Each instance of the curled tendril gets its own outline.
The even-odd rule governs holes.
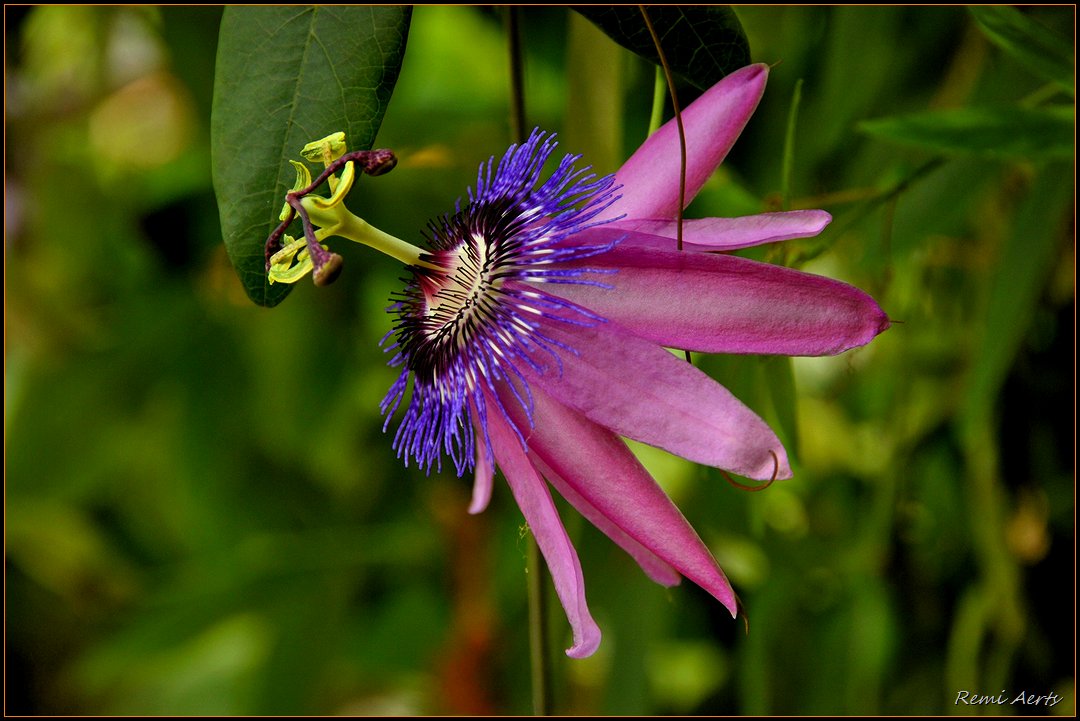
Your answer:
[[[749,492],[756,492],[765,490],[777,480],[779,469],[779,463],[778,456],[773,450],[769,449],[768,453],[772,456],[774,463],[774,470],[771,478],[760,485],[752,485],[746,484],[736,481],[724,470],[718,469],[729,484],[741,490]]]

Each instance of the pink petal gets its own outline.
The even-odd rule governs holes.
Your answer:
[[[789,478],[791,473],[783,446],[765,422],[706,374],[658,346],[609,321],[592,327],[574,326],[544,318],[540,325],[541,333],[575,352],[559,351],[557,364],[548,353],[538,352],[532,357],[544,372],[528,372],[532,382],[595,422],[619,434],[664,449],[689,460],[726,469],[754,479]]]
[[[681,576],[675,569],[624,531],[617,523],[610,519],[576,491],[574,486],[565,480],[545,463],[540,456],[530,453],[530,459],[534,466],[564,498],[588,520],[631,556],[639,565],[649,578],[659,584],[669,587],[677,585],[681,582]],[[548,423],[545,418],[541,423]]]
[[[831,214],[821,210],[802,210],[796,211],[769,213],[733,218],[684,219],[683,230],[684,250],[711,251],[732,250],[791,239],[817,236],[831,221]],[[661,250],[675,250],[678,246],[672,241],[677,238],[677,222],[670,220],[631,219],[615,221],[590,232],[602,231],[614,238],[618,234],[612,231],[631,231],[648,235],[642,236],[630,236],[620,247],[642,244]]]
[[[766,64],[748,66],[728,75],[682,111],[686,138],[687,160],[685,202],[689,203],[726,156],[755,109],[763,93],[768,73]],[[622,185],[622,198],[610,207],[604,216],[610,218],[624,213],[629,218],[673,218],[677,214],[681,157],[677,125],[674,118],[650,136],[616,174],[616,181]]]
[[[560,519],[547,486],[527,457],[519,439],[500,412],[492,410],[487,415],[489,437],[498,463],[506,478],[517,503],[537,542],[550,571],[557,593],[566,612],[573,634],[573,646],[565,652],[572,658],[587,657],[596,651],[601,639],[601,632],[589,612],[585,597],[583,577],[578,557]],[[496,407],[489,404],[489,410]]]
[[[534,389],[537,422],[529,441],[535,464],[569,501],[576,496],[628,536],[716,597],[734,615],[736,611],[736,601],[731,586],[708,549],[671,500],[618,437],[540,391]]]
[[[476,463],[473,490],[471,501],[468,511],[471,515],[483,512],[487,507],[491,499],[493,487],[494,464],[484,439],[484,433],[476,421],[475,409],[473,416],[475,429],[476,457]]]
[[[618,274],[597,276],[614,288],[563,284],[547,290],[617,322],[634,333],[661,345],[703,352],[770,354],[810,356],[831,355],[865,344],[890,326],[888,317],[868,294],[847,284],[827,278],[733,256],[647,250],[639,247],[618,248],[581,262],[594,269],[616,269]]]

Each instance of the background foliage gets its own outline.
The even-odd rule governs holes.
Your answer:
[[[7,7],[6,22],[5,388],[7,713],[141,714],[526,713],[528,704],[521,516],[502,488],[484,516],[468,517],[465,481],[403,470],[382,430],[377,404],[393,377],[376,343],[390,327],[383,310],[403,271],[364,248],[335,246],[347,261],[341,280],[325,290],[304,283],[277,309],[250,303],[225,255],[210,174],[209,121],[220,10],[212,8]],[[796,477],[756,495],[737,491],[715,473],[647,449],[641,453],[720,559],[746,604],[749,633],[692,583],[668,591],[652,584],[598,531],[566,514],[582,556],[592,609],[606,636],[598,655],[583,661],[557,660],[559,711],[584,713],[879,714],[1074,712],[1074,292],[1072,7],[969,12],[960,8],[737,8],[755,60],[775,64],[764,100],[728,161],[695,203],[691,215],[735,215],[782,207],[824,207],[837,218],[823,236],[763,250],[757,256],[848,280],[871,292],[898,324],[865,349],[824,360],[785,360],[706,358],[700,364],[780,428],[796,460]],[[374,224],[409,240],[464,192],[480,162],[509,142],[506,48],[499,16],[476,8],[421,7],[415,10],[402,71],[376,142],[402,159],[392,174],[361,180],[352,205]],[[525,11],[527,115],[604,171],[612,171],[645,136],[654,71],[574,12],[550,8]],[[1054,709],[955,706],[956,692],[996,693],[1062,695]],[[785,141],[798,82],[802,98],[789,145]],[[551,620],[564,648],[565,624],[556,603]]]

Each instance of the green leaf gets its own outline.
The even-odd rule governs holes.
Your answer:
[[[645,6],[673,72],[704,91],[726,75],[750,63],[749,43],[735,12],[728,6]],[[660,64],[658,52],[638,5],[628,6],[581,6],[573,8],[589,19],[616,42],[653,63]]]
[[[949,153],[968,154],[999,158],[1071,158],[1074,150],[1074,111],[1072,107],[1060,106],[1036,109],[1020,108],[969,108],[928,112],[861,122],[858,127],[862,131],[884,139]]]
[[[968,9],[987,38],[1018,62],[1037,75],[1060,86],[1072,96],[1074,92],[1074,51],[1069,42],[1013,7],[1005,6],[975,6]]]
[[[350,150],[371,148],[396,82],[407,39],[411,10],[407,7],[318,7],[228,7],[221,22],[211,124],[212,163],[223,236],[230,258],[250,298],[259,305],[273,307],[287,295],[292,286],[281,284],[269,285],[265,273],[264,241],[277,224],[285,193],[292,187],[296,175],[288,160],[297,158],[303,145],[337,131],[345,131]]]
[[[975,427],[992,415],[1003,383],[1028,331],[1053,266],[1069,236],[1067,231],[1074,188],[1070,166],[1053,165],[1040,172],[1017,211],[1012,229],[1005,241],[990,279],[984,318],[978,327],[983,329],[979,346],[967,385],[962,417],[966,424]]]

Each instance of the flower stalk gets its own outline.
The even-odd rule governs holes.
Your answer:
[[[551,714],[551,678],[552,672],[548,647],[546,588],[549,581],[547,567],[535,537],[530,530],[527,554],[527,595],[529,626],[530,666],[533,712],[537,717]],[[528,136],[525,117],[523,66],[523,57],[520,26],[520,8],[511,6],[506,9],[506,30],[508,42],[510,82],[510,123],[515,142],[524,143]]]
[[[676,237],[678,251],[683,251],[683,216],[685,207],[687,152],[684,124],[675,86],[672,72],[658,35],[646,9],[645,5],[639,5],[643,18],[654,43],[667,83],[673,106],[673,111],[677,126],[680,154],[679,191],[679,199],[676,218],[677,237]],[[689,361],[689,351],[686,357]]]

